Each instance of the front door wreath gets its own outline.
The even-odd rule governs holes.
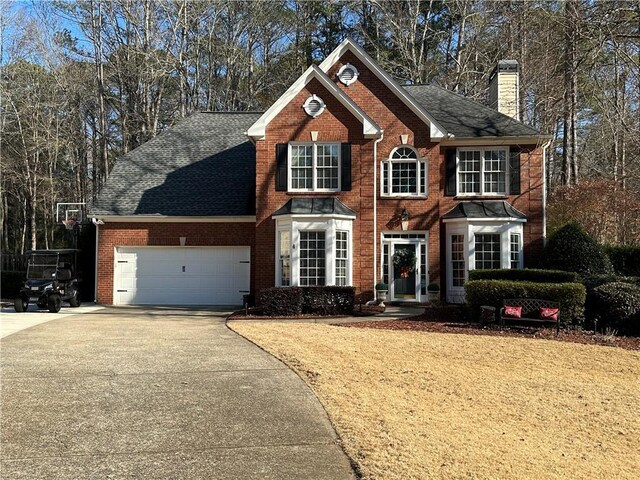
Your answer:
[[[413,249],[399,249],[394,253],[393,258],[393,264],[399,268],[401,277],[404,278],[408,278],[410,273],[415,271],[416,269],[417,258]]]

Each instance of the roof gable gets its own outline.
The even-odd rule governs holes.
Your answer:
[[[368,55],[362,47],[349,38],[346,38],[320,65],[320,69],[324,72],[328,72],[335,63],[348,51],[352,53],[370,70],[412,111],[423,121],[430,125],[430,136],[434,139],[440,139],[448,136],[449,133],[433,115],[429,112],[400,86],[395,79],[385,71]]]
[[[264,139],[267,126],[296,96],[311,80],[316,79],[362,123],[363,129],[363,135],[367,138],[375,138],[380,136],[382,132],[380,128],[368,115],[331,81],[327,75],[320,69],[316,66],[312,64],[285,92],[246,132],[248,136],[255,140]]]

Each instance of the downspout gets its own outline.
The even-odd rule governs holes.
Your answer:
[[[103,221],[98,219],[94,217],[91,222],[96,226],[95,247],[95,254],[94,277],[94,303],[97,304],[98,284],[98,255],[99,247],[98,249],[99,233],[99,225],[103,225],[104,223]]]
[[[546,169],[547,149],[551,144],[553,140],[549,140],[542,146],[543,162],[542,168],[543,182],[543,193],[542,191],[543,199],[543,227],[542,231],[543,241],[543,245],[546,246],[547,238],[547,184]]]
[[[373,180],[374,184],[373,197],[373,266],[373,300],[376,301],[376,293],[375,286],[377,282],[377,239],[378,241],[377,232],[377,192],[379,187],[377,179],[377,169],[378,165],[377,154],[377,144],[382,141],[384,137],[384,131],[382,130],[379,138],[374,141],[373,151],[374,167],[374,173]]]

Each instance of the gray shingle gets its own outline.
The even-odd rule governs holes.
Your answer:
[[[261,113],[242,113],[204,112],[192,115],[119,159],[109,177],[92,210],[92,215],[156,215],[179,216],[234,216],[255,214],[255,148],[248,140],[244,132],[260,117]]]
[[[534,128],[529,126],[480,103],[435,85],[412,85],[404,87],[415,100],[419,103],[449,132],[460,138],[494,136],[537,136],[541,133]]]
[[[336,198],[332,197],[324,197],[320,198],[293,198],[289,200],[279,209],[272,214],[275,216],[297,214],[309,214],[313,215],[320,214],[330,214],[350,216],[356,217],[356,213]]]
[[[465,218],[514,218],[527,219],[526,215],[516,209],[505,201],[462,201],[443,216],[442,219]]]

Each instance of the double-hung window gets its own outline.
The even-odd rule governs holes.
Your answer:
[[[382,196],[427,196],[427,168],[426,161],[419,158],[416,150],[408,146],[402,146],[393,150],[389,159],[382,163]]]
[[[508,154],[507,149],[501,148],[489,148],[485,149],[459,149],[458,154],[458,195],[507,195],[507,160]]]
[[[289,151],[289,191],[323,191],[327,192],[340,190],[340,144],[328,144],[315,143],[311,144],[289,144]]]

